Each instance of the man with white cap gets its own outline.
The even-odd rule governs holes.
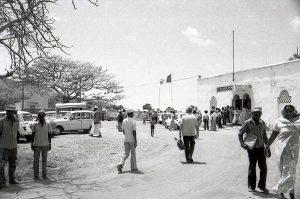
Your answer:
[[[268,142],[268,138],[266,132],[266,127],[265,122],[261,119],[262,111],[262,107],[257,107],[252,110],[252,118],[245,121],[239,132],[238,136],[242,147],[243,148],[248,151],[249,162],[248,179],[248,192],[254,192],[256,187],[256,165],[257,161],[260,169],[260,179],[258,184],[258,188],[264,192],[262,193],[268,194],[269,190],[266,188],[267,168],[265,151],[264,153],[265,146]],[[244,137],[245,134],[245,139]]]
[[[5,108],[6,112],[6,116],[0,119],[0,189],[3,188],[7,188],[6,179],[5,180],[4,170],[6,162],[7,160],[9,163],[9,171],[8,169],[9,183],[12,184],[17,184],[19,183],[15,181],[14,174],[16,169],[17,149],[17,134],[19,126],[19,122],[16,116],[15,117],[16,111],[14,106],[8,106]]]
[[[34,152],[34,158],[33,167],[34,175],[34,179],[38,180],[39,178],[39,163],[40,153],[42,157],[42,175],[43,179],[48,179],[46,172],[47,164],[47,154],[50,149],[51,151],[51,135],[52,129],[50,124],[45,120],[45,115],[46,117],[45,111],[42,110],[38,112],[38,123],[34,124],[32,128],[32,133],[31,148]]]
[[[131,171],[137,171],[136,156],[135,148],[137,147],[136,125],[136,123],[134,119],[133,120],[134,111],[132,110],[128,110],[127,113],[128,117],[125,119],[124,119],[122,124],[123,134],[125,135],[124,146],[125,152],[124,150],[122,158],[117,167],[119,173],[122,173],[122,169],[124,165],[126,160],[129,156],[130,152],[131,154]]]

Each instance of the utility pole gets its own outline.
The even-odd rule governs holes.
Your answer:
[[[234,74],[235,76],[234,71],[234,29],[233,31],[233,82],[235,81],[235,77]]]

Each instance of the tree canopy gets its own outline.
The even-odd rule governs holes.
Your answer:
[[[66,46],[62,44],[59,37],[53,33],[55,20],[50,16],[48,8],[50,4],[56,4],[58,0],[0,0],[0,47],[2,47],[6,50],[11,61],[9,66],[10,70],[4,75],[0,75],[3,77],[11,76],[16,70],[22,70],[28,66],[33,61],[43,56],[47,56],[51,49],[59,49],[64,52]],[[98,6],[98,0],[85,0],[97,6]],[[70,0],[76,10],[76,4],[75,0]]]
[[[143,106],[143,110],[147,110],[151,111],[152,109],[152,108],[151,104],[147,103],[144,105]]]
[[[122,93],[123,89],[119,82],[114,80],[114,76],[101,66],[96,66],[88,62],[83,62],[75,61],[57,56],[52,56],[39,59],[33,65],[29,67],[16,77],[27,83],[28,84],[37,85],[41,88],[55,94],[59,98],[58,101],[64,102],[77,101],[81,99],[81,97],[86,98],[92,97],[104,100],[105,96],[109,95],[108,99],[112,100],[120,98],[120,93]],[[89,90],[89,94],[85,94],[88,92]]]

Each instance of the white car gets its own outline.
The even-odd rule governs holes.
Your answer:
[[[24,138],[28,141],[31,141],[32,133],[31,127],[35,122],[35,121],[31,113],[24,111],[17,111],[17,115],[19,122],[19,127],[17,137],[18,142],[21,139],[19,138]],[[1,118],[5,116],[7,112],[3,111],[1,113],[0,111],[0,116]]]
[[[94,123],[93,115],[94,117],[94,113],[93,111],[83,110],[80,110],[76,111],[71,111],[61,118],[57,119],[53,119],[56,124],[56,133],[59,134],[60,134],[65,131],[76,131],[81,130],[85,132],[89,132],[92,126],[93,121]]]

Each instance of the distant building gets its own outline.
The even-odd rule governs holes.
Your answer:
[[[201,79],[197,79],[198,86],[197,84],[198,93],[197,91],[198,106],[201,110],[210,109],[214,106],[220,108],[228,105],[240,109],[244,107],[251,109],[255,107],[262,107],[263,112],[262,119],[263,119],[270,124],[273,124],[277,118],[281,116],[280,112],[283,106],[290,103],[294,105],[300,112],[300,60],[293,61],[265,67],[252,69],[241,71],[235,73],[235,80],[233,83],[233,77],[232,73],[222,75],[209,78]]]
[[[45,110],[49,110],[48,105],[49,97],[48,95],[44,95],[37,93],[35,93],[31,95],[26,97],[24,100],[24,106],[22,109],[22,100],[16,103],[15,104],[17,110],[21,110],[28,111],[32,113],[36,113],[40,110],[42,109]]]

